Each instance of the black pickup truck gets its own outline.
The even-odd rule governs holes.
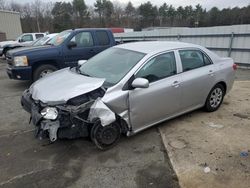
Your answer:
[[[49,45],[36,47],[27,47],[11,50],[7,53],[6,57],[8,64],[7,73],[9,78],[13,79],[24,80],[30,80],[35,81],[40,78],[47,74],[62,68],[66,67],[70,67],[77,66],[78,60],[87,60],[98,53],[116,44],[112,31],[108,29],[97,29],[93,28],[89,29],[86,28],[82,29],[77,29],[67,30],[60,33],[54,38],[52,40]]]

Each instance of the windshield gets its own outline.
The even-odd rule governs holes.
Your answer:
[[[71,34],[71,31],[64,31],[60,33],[54,37],[52,39],[50,42],[51,45],[57,46],[63,43],[66,38]]]
[[[41,38],[35,41],[32,45],[33,46],[40,46],[45,44],[45,42],[50,38],[48,37],[45,37]]]
[[[79,68],[81,74],[93,77],[101,78],[105,78],[105,84],[106,86],[110,86],[114,85],[120,81],[129,71],[132,68],[146,55],[144,54],[139,52],[118,48],[110,48],[100,53],[89,60]]]

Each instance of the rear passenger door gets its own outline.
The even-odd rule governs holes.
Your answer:
[[[111,43],[110,37],[108,32],[104,30],[98,30],[100,31],[95,31],[96,45],[97,43],[96,49],[97,53],[99,53],[104,50],[112,46]]]
[[[179,50],[179,55],[182,67],[182,73],[180,73],[181,79],[181,89],[182,93],[181,104],[183,111],[191,110],[200,106],[204,104],[207,96],[215,81],[214,72],[215,67],[208,55],[202,51],[198,49],[185,49],[183,50]]]
[[[96,54],[97,52],[95,48],[95,44],[92,32],[88,31],[82,31],[73,36],[68,43],[68,44],[72,42],[76,44],[76,46],[70,48],[68,45],[65,46],[63,50],[64,50],[64,61],[66,65],[71,67],[73,66],[77,66],[78,59],[79,60],[87,60]]]

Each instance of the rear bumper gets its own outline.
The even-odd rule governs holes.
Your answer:
[[[32,67],[28,66],[29,67],[10,67],[12,66],[8,67],[6,71],[10,79],[25,80],[32,80]]]

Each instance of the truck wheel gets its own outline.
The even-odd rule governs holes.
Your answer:
[[[46,64],[47,65],[42,65],[37,68],[36,69],[34,72],[33,77],[33,81],[39,80],[38,79],[43,77],[46,76],[46,75],[51,73],[57,70],[57,67],[56,67],[52,65]]]
[[[210,92],[206,100],[205,106],[204,107],[207,112],[212,112],[217,110],[220,106],[222,104],[225,93],[225,89],[222,84],[218,84],[214,86]]]
[[[96,121],[98,122],[95,122],[91,130],[90,136],[91,134],[91,139],[99,149],[104,150],[106,150],[114,146],[118,141],[120,139],[121,131],[120,125],[116,122],[109,124],[111,125],[103,126],[101,125],[100,121]]]
[[[4,58],[6,59],[6,56],[7,52],[12,48],[5,48],[3,51]]]

